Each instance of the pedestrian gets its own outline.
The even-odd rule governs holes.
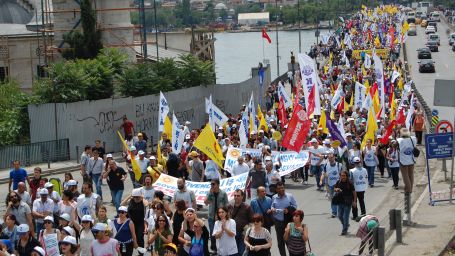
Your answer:
[[[377,217],[372,215],[367,215],[363,217],[362,217],[360,221],[358,230],[355,236],[361,239],[361,243],[359,247],[359,255],[363,255],[363,251],[368,243],[368,255],[372,255],[374,251],[373,231],[378,225],[379,227],[379,221]]]
[[[391,171],[391,175],[393,180],[393,185],[394,189],[398,190],[399,176],[399,166],[400,168],[399,159],[398,142],[395,140],[391,140],[391,145],[387,151],[386,157],[388,161],[388,165]]]
[[[61,216],[61,215],[66,213],[68,216],[72,216],[70,220],[75,218],[76,214],[76,211],[77,203],[73,201],[73,194],[68,190],[64,190],[62,193],[62,200],[58,202],[57,206],[58,208],[58,215]]]
[[[173,235],[170,229],[170,224],[168,220],[168,217],[164,214],[157,216],[157,220],[156,218],[157,223],[154,229],[148,238],[148,243],[150,244],[154,243],[153,251],[157,251],[159,256],[164,256],[165,250],[165,244],[172,243],[172,239]]]
[[[17,229],[17,233],[20,239],[16,242],[15,247],[15,254],[19,256],[30,256],[35,247],[39,247],[40,245],[39,241],[38,240],[34,238],[28,225],[26,224],[20,224]],[[44,256],[44,253],[43,255],[40,256]]]
[[[236,189],[234,193],[234,203],[228,206],[229,214],[236,224],[236,229],[237,231],[235,237],[238,253],[240,255],[242,255],[245,249],[244,238],[245,238],[243,232],[249,225],[252,221],[253,216],[253,212],[251,208],[248,204],[244,202],[244,192],[240,189]]]
[[[425,113],[421,110],[420,106],[416,106],[416,108],[414,112],[414,117],[413,126],[417,141],[417,145],[422,145],[423,132],[426,128],[424,114]]]
[[[124,206],[120,206],[117,211],[118,218],[114,219],[113,223],[116,233],[114,237],[118,242],[120,251],[122,256],[129,256],[133,255],[133,250],[138,247],[136,234],[134,225],[132,221],[127,217],[127,213],[128,209]]]
[[[143,179],[143,186],[140,188],[143,196],[145,200],[147,200],[150,204],[152,201],[155,197],[155,190],[152,185],[153,184],[152,179],[152,177],[148,174],[146,174]]]
[[[147,142],[145,138],[144,139],[144,134],[140,132],[140,133],[137,134],[138,141],[135,142],[134,145],[139,152],[142,151],[145,153],[147,152]]]
[[[75,237],[73,236],[66,236],[64,239],[59,242],[60,247],[60,251],[62,254],[62,256],[75,256],[77,255],[78,247],[77,241]]]
[[[82,152],[80,160],[80,171],[81,175],[83,178],[83,182],[90,181],[90,178],[88,174],[88,169],[87,169],[89,161],[91,157],[92,152],[92,148],[90,145],[86,145],[84,148],[84,152]]]
[[[271,198],[266,196],[266,189],[262,186],[257,189],[257,196],[255,199],[251,200],[250,205],[252,209],[254,214],[259,214],[263,217],[262,222],[262,226],[268,230],[270,233],[271,229],[271,226],[275,225],[274,224],[273,217],[271,209],[272,204],[272,200]]]
[[[21,168],[19,160],[15,160],[14,162],[13,160],[13,166],[14,168],[10,171],[9,178],[8,187],[8,191],[15,190],[17,190],[19,182],[25,182],[29,183],[29,178],[26,170],[22,168]],[[12,184],[12,189],[11,187]]]
[[[209,206],[208,213],[208,218],[209,228],[211,236],[211,250],[217,252],[216,241],[214,235],[214,227],[215,221],[217,217],[217,212],[218,208],[223,207],[227,207],[228,203],[228,199],[227,195],[225,191],[220,189],[220,181],[217,179],[215,179],[210,182],[211,188],[204,202],[205,204]]]
[[[160,164],[158,162],[157,158],[153,155],[149,157],[149,162],[150,166],[148,167],[147,168],[148,174],[152,177],[152,181],[155,182],[164,171],[165,171],[163,166]],[[172,176],[172,175],[168,173],[168,174]]]
[[[22,224],[27,224],[30,229],[31,227],[31,234],[34,236],[35,233],[33,227],[34,227],[32,217],[32,212],[30,206],[23,202],[22,202],[20,197],[18,193],[14,191],[12,191],[8,193],[6,200],[7,206],[5,215],[14,215],[19,225]]]
[[[365,167],[368,173],[368,182],[370,187],[374,187],[374,180],[375,170],[378,164],[377,154],[377,150],[375,146],[372,145],[372,141],[371,139],[367,139],[365,148],[363,150],[363,156]]]
[[[99,208],[97,216],[95,223],[102,223],[107,225],[109,231],[110,237],[113,237],[117,239],[116,236],[117,230],[114,224],[114,223],[115,222],[108,218],[107,213],[108,212],[106,206],[102,205]]]
[[[398,144],[400,168],[402,176],[403,181],[405,186],[404,190],[405,192],[405,196],[410,195],[412,192],[414,180],[414,172],[415,158],[413,154],[413,150],[416,144],[416,138],[410,135],[410,131],[406,128],[401,128],[400,133],[401,137],[397,139]]]
[[[250,168],[244,161],[244,157],[243,156],[239,156],[237,159],[237,161],[233,166],[231,172],[232,176],[234,176],[249,172]]]
[[[196,212],[193,208],[189,208],[185,210],[184,215],[184,220],[179,231],[179,236],[178,238],[180,246],[179,247],[179,255],[184,256],[185,256],[189,255],[189,251],[191,247],[191,242],[192,238],[194,235],[194,228],[193,228],[195,221],[197,217]]]
[[[19,237],[17,233],[17,229],[19,225],[19,224],[16,219],[16,216],[15,216],[11,214],[6,214],[4,217],[5,223],[4,227],[1,233],[2,238],[4,239],[8,239],[13,247],[19,239]]]
[[[125,199],[120,205],[127,205],[128,211],[128,215],[134,225],[134,230],[136,235],[137,243],[138,247],[144,248],[144,232],[146,231],[145,216],[145,210],[149,203],[143,198],[141,190],[138,188],[132,190],[131,196]],[[141,252],[139,255],[143,255]]]
[[[80,196],[80,192],[78,190],[78,182],[75,180],[69,180],[67,184],[68,188],[68,190],[72,192],[73,194],[73,198],[76,199]]]
[[[273,163],[270,156],[268,156],[264,159],[266,159],[266,168],[265,166],[267,182],[266,183],[266,193],[268,197],[272,198],[275,193],[276,195],[276,185],[281,179],[281,177],[278,171],[274,169]]]
[[[349,150],[349,157],[348,155],[349,163],[349,169],[350,169],[354,168],[355,164],[353,160],[356,157],[360,158],[362,162],[362,151],[360,150],[361,144],[357,142],[356,142],[354,143],[353,144],[353,148]]]
[[[191,246],[189,252],[189,256],[199,256],[210,255],[209,252],[208,246],[209,236],[210,238],[209,232],[202,219],[196,218],[193,225],[194,236],[191,239]]]
[[[32,198],[32,202],[36,199],[37,191],[40,185],[41,179],[42,181],[41,173],[42,171],[40,167],[35,167],[33,173],[33,177],[30,179],[28,184],[29,184],[31,196]]]
[[[103,159],[99,157],[99,153],[96,149],[92,152],[93,156],[89,160],[87,166],[87,173],[92,181],[96,188],[96,192],[101,198],[102,199],[101,176],[103,171],[104,164],[104,160]]]
[[[82,190],[83,194],[82,194],[76,199],[77,203],[76,211],[79,218],[81,218],[85,215],[90,215],[94,220],[100,206],[102,203],[102,201],[99,195],[93,192],[92,182],[85,182],[82,186]]]
[[[266,187],[267,177],[267,176],[262,160],[258,158],[254,162],[254,167],[249,171],[245,187],[249,187],[251,191],[251,199],[253,199],[257,197],[257,188],[261,186]]]
[[[81,217],[81,224],[80,224],[76,221],[72,221],[72,224],[79,234],[79,250],[80,256],[92,256],[91,251],[91,247],[93,240],[94,242],[95,236],[93,232],[92,234],[92,228],[94,224],[94,220],[91,215],[85,215]]]
[[[354,168],[350,170],[350,179],[355,188],[356,196],[357,200],[353,201],[353,205],[352,210],[353,215],[352,220],[356,220],[358,216],[358,208],[353,206],[357,204],[358,199],[360,208],[361,212],[361,216],[366,214],[365,199],[365,192],[367,189],[367,182],[369,174],[360,161],[360,158],[354,158],[354,162],[355,166]]]
[[[140,150],[138,152],[138,156],[136,157],[136,161],[139,167],[141,173],[141,177],[138,182],[137,180],[138,185],[142,184],[143,180],[143,178],[148,172],[147,168],[148,168],[150,161],[150,160],[146,158],[146,151]]]
[[[198,152],[194,151],[192,151],[187,157],[186,161],[185,162],[187,166],[187,169],[190,170],[191,176],[191,181],[196,182],[202,182],[204,181],[205,171],[203,163],[200,159],[199,156],[200,156]]]
[[[117,255],[121,255],[119,245],[117,240],[109,237],[107,225],[106,225],[102,223],[97,223],[92,229],[92,231],[95,237],[95,239],[92,243],[91,248],[91,255],[94,256]]]
[[[222,256],[234,256],[238,254],[238,251],[235,237],[236,235],[236,222],[232,219],[230,217],[227,207],[219,207],[217,210],[217,219],[215,223],[212,235],[216,238],[217,255]]]
[[[92,152],[96,150],[98,151],[100,159],[104,159],[105,153],[106,153],[105,148],[104,149],[102,142],[101,144],[101,140],[97,139],[95,141],[95,145],[96,146],[92,147]]]
[[[177,189],[174,193],[173,199],[174,203],[174,207],[178,200],[182,200],[185,201],[186,207],[186,208],[190,208],[196,209],[197,205],[195,195],[193,191],[187,189],[185,180],[183,178],[179,178],[177,181]]]
[[[116,165],[118,164],[114,160],[110,160],[108,164],[109,164],[109,167],[106,172],[103,173],[103,178],[108,179],[107,183],[109,187],[111,194],[112,199],[114,203],[115,209],[119,209],[124,189],[124,182],[127,177],[127,175],[125,171],[122,167]]]
[[[175,244],[179,244],[179,239],[178,239],[180,232],[180,230],[185,219],[185,218],[184,214],[186,209],[187,209],[184,201],[180,200],[176,202],[175,207],[176,209],[173,214],[172,219],[172,230],[174,231],[173,236],[172,242]]]
[[[119,130],[123,128],[124,132],[125,139],[127,137],[133,137],[134,131],[134,125],[132,121],[128,120],[128,119],[125,115],[122,120],[123,121],[119,128],[117,129]]]
[[[304,223],[303,225],[304,213],[302,210],[296,210],[293,214],[293,221],[287,224],[285,231],[284,238],[286,242],[290,256],[304,256],[307,254],[306,247],[306,243],[308,240],[308,228]]]
[[[270,256],[270,250],[272,246],[272,236],[267,228],[263,227],[264,221],[262,214],[253,214],[253,226],[247,229],[244,241],[246,248],[248,251],[248,256]]]
[[[343,198],[343,202],[339,204],[337,209],[338,217],[342,225],[342,236],[347,234],[349,226],[349,218],[351,207],[356,208],[356,201],[357,201],[355,188],[351,181],[349,180],[347,171],[342,171],[340,175],[340,180],[335,184],[334,188],[334,192],[341,193],[341,197]],[[361,164],[358,158],[357,159],[358,164]]]
[[[340,163],[335,161],[335,157],[333,153],[330,152],[328,155],[328,162],[324,165],[323,169],[323,173],[321,176],[321,183],[323,182],[322,179],[327,179],[327,187],[330,198],[331,199],[333,198],[334,192],[334,186],[339,179],[341,171],[343,170],[343,165]],[[337,216],[337,206],[331,202],[331,217],[334,218]]]
[[[40,196],[41,197],[36,199],[33,203],[32,214],[35,220],[35,230],[36,234],[39,234],[41,230],[44,226],[44,221],[45,217],[49,216],[53,216],[54,208],[54,201],[48,197],[49,194],[47,189],[44,188],[39,191]]]
[[[57,191],[54,190],[54,186],[53,183],[49,182],[48,182],[46,183],[45,184],[45,189],[49,190],[48,191],[48,198],[52,200],[54,204],[53,213],[53,217],[58,220],[59,216],[60,216],[59,211],[59,204],[62,200],[61,196],[60,195]]]
[[[322,172],[321,165],[324,159],[323,155],[325,152],[323,148],[318,146],[320,145],[319,144],[318,139],[314,138],[309,142],[313,145],[309,147],[310,157],[310,171],[311,175],[314,175],[316,179],[317,190],[320,191],[322,190],[323,184],[320,177]]]
[[[44,219],[44,229],[42,229],[38,235],[38,239],[40,242],[42,247],[45,248],[47,247],[46,242],[46,241],[44,238],[45,236],[55,234],[57,235],[57,240],[60,241],[60,236],[61,238],[60,231],[61,230],[53,228],[54,224],[54,218],[51,216],[46,216]]]
[[[297,204],[295,199],[293,195],[285,192],[284,184],[281,181],[277,183],[277,194],[274,195],[272,201],[271,210],[273,214],[274,219],[275,229],[279,251],[281,256],[286,256],[286,247],[284,239],[284,235],[286,226],[289,221],[289,215],[292,216],[292,212],[297,208]]]
[[[33,248],[31,252],[30,256],[45,256],[46,254],[45,250],[43,250],[45,249],[39,246],[37,246]]]
[[[32,203],[30,194],[29,193],[26,189],[26,186],[24,182],[19,182],[18,184],[18,188],[15,190],[19,195],[20,196],[22,201],[26,203],[27,203],[30,207]]]
[[[70,172],[66,172],[64,175],[64,180],[61,187],[61,191],[63,191],[69,189],[68,183],[69,181],[74,179],[72,173]]]

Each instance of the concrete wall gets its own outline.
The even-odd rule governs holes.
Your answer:
[[[69,138],[71,158],[77,158],[76,145],[81,151],[86,144],[93,145],[95,140],[99,139],[105,142],[107,151],[121,151],[121,144],[116,133],[124,115],[134,122],[136,131],[144,131],[149,137],[153,136],[156,142],[158,134],[157,130],[159,101],[159,95],[149,95],[135,98],[106,99],[94,101],[85,101],[65,104],[65,103],[34,105],[29,105],[30,128],[31,142],[36,142]],[[254,92],[256,105],[258,101],[259,89],[258,83],[257,70],[253,69],[253,77],[241,83],[221,85],[202,86],[168,92],[164,94],[170,105],[170,119],[173,111],[180,122],[191,121],[190,128],[197,128],[206,123],[207,119],[205,112],[205,98],[212,94],[212,98],[215,104],[227,114],[237,114],[242,104],[247,104],[252,91]],[[266,69],[265,85],[262,89],[263,95],[270,81],[270,68]]]
[[[180,50],[190,52],[191,36],[191,32],[166,32],[164,33],[159,33],[158,36],[158,45],[164,47],[168,46],[168,48]],[[156,33],[147,33],[147,39],[148,43],[153,43],[154,45],[156,41],[155,34]]]

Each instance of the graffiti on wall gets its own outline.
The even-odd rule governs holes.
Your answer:
[[[141,103],[135,104],[135,118],[136,124],[135,122],[135,127],[137,131],[151,132],[153,128],[155,130],[158,123],[158,113],[159,103],[157,102],[152,102],[150,103]]]
[[[120,124],[121,123],[116,123],[122,120],[125,115],[126,114],[120,114],[116,112],[118,111],[111,111],[103,112],[105,111],[101,111],[97,114],[99,115],[84,117],[86,118],[76,119],[79,122],[88,122],[93,123],[93,127],[94,127],[98,128],[100,133],[102,134],[106,132],[110,132],[116,130]]]

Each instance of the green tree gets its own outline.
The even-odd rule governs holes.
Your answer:
[[[82,33],[78,30],[73,30],[63,36],[64,41],[70,45],[70,49],[65,50],[62,54],[64,58],[69,59],[74,59],[78,58],[85,59],[91,59],[95,58],[103,47],[101,41],[101,33],[96,27],[96,17],[95,12],[92,8],[91,1],[89,0],[81,0],[80,4],[81,8],[81,17]]]
[[[215,82],[215,75],[213,63],[209,61],[202,61],[197,58],[193,56],[188,54],[189,55],[180,55],[179,59],[177,63],[179,67],[178,77],[178,81],[181,86],[179,88],[185,88],[199,86],[204,86],[212,84]]]
[[[16,82],[12,81],[5,81],[0,83],[0,146],[23,143],[28,142],[29,134],[29,124],[27,107],[30,102],[31,104],[32,98],[28,95],[20,90]]]

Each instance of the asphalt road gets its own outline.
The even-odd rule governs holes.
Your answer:
[[[448,31],[450,31],[448,25],[443,20],[442,22],[437,23],[438,29],[438,33],[441,39],[441,44],[439,48],[439,52],[432,52],[432,58],[435,62],[436,73],[419,73],[418,68],[417,49],[425,46],[427,40],[424,30],[426,29],[419,26],[417,28],[417,36],[410,36],[406,43],[408,55],[408,64],[411,65],[411,76],[416,85],[417,88],[431,109],[435,108],[439,110],[439,116],[440,120],[445,119],[453,122],[455,107],[434,107],[433,103],[434,95],[434,87],[435,79],[442,79],[455,80],[455,52],[452,51],[448,43]]]

